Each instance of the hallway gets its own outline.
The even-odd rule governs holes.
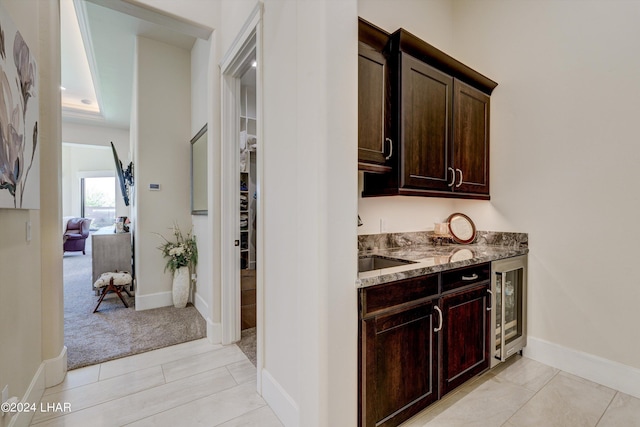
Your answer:
[[[70,404],[71,413],[53,412],[35,414],[31,425],[38,426],[152,426],[156,427],[181,425],[186,426],[199,425],[228,427],[247,425],[259,425],[263,427],[276,427],[282,425],[273,412],[256,392],[256,368],[236,345],[223,346],[211,344],[205,339],[198,340],[70,371],[62,384],[46,389],[41,404],[53,403]]]

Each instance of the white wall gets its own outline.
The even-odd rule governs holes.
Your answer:
[[[133,209],[136,222],[134,226],[137,282],[136,309],[145,309],[171,305],[171,286],[172,276],[170,272],[163,273],[166,262],[157,248],[163,241],[155,233],[159,233],[170,239],[174,222],[186,233],[191,227],[190,204],[190,142],[191,135],[190,52],[167,44],[138,36],[136,45],[135,86],[134,108],[137,119],[136,128],[132,130],[134,161],[136,168],[136,184]],[[149,191],[150,183],[160,184],[160,191]]]
[[[449,53],[453,47],[453,0],[357,0],[358,16],[391,33],[392,33],[401,27],[415,35],[424,39],[437,48]]]
[[[529,332],[533,337],[640,369],[640,340],[635,339],[640,318],[637,302],[640,298],[640,283],[635,271],[639,230],[624,219],[640,210],[640,200],[634,190],[634,184],[640,180],[640,149],[637,143],[637,119],[640,114],[640,88],[637,78],[640,73],[640,4],[636,2],[572,1],[555,2],[455,1],[455,44],[461,59],[476,66],[500,83],[492,98],[492,194],[497,195],[491,203],[520,230],[530,234],[529,277]]]
[[[41,299],[40,236],[41,232],[39,210],[0,209],[0,343],[0,389],[9,384],[9,390],[12,395],[22,396],[42,360],[41,325]],[[37,10],[34,24],[29,24],[33,19],[28,12],[29,8],[16,1],[1,1],[1,4],[9,14],[20,31],[32,54],[38,61],[39,55],[37,17]],[[25,224],[31,220],[32,234],[32,242],[26,242]],[[6,46],[7,50],[12,52],[12,46]]]
[[[317,426],[356,425],[357,371],[357,307],[354,281],[356,277],[356,200],[354,195],[357,190],[356,160],[357,116],[357,15],[356,1],[326,2],[286,1],[266,1],[264,16],[264,122],[265,182],[263,196],[265,217],[265,368],[295,403],[297,418],[286,425]]]
[[[36,60],[39,71],[39,89],[34,100],[40,107],[39,132],[40,157],[45,160],[40,162],[40,210],[0,209],[0,344],[0,388],[9,385],[9,395],[23,397],[29,389],[32,401],[37,401],[46,385],[61,379],[66,367],[63,346],[62,273],[62,250],[60,239],[59,165],[60,161],[59,38],[48,38],[46,34],[58,34],[59,17],[56,3],[32,1],[2,0],[0,2],[17,26]],[[43,368],[44,361],[59,356],[65,361],[64,371]],[[31,223],[31,241],[26,240],[26,222]],[[7,415],[0,420],[0,425],[6,425],[10,419]]]
[[[208,208],[209,212],[205,215],[192,215],[193,231],[197,239],[199,262],[196,268],[197,280],[193,297],[193,303],[205,319],[209,331],[213,326],[214,320],[213,305],[213,291],[214,271],[220,271],[214,265],[214,255],[212,238],[214,226],[213,218],[218,216],[214,210],[217,204],[208,202],[212,201],[213,183],[213,168],[208,166],[207,186]],[[212,39],[206,40],[197,39],[191,51],[191,132],[192,137],[206,124],[208,124],[207,149],[207,165],[211,165],[213,156],[213,143],[216,127],[211,121],[212,74],[213,44]],[[216,255],[220,252],[216,250]],[[219,322],[219,317],[215,320]]]
[[[139,2],[177,16],[215,29],[209,41],[197,40],[191,52],[192,78],[191,92],[192,96],[191,132],[193,136],[206,120],[209,124],[209,135],[208,140],[209,208],[207,217],[192,216],[194,231],[197,235],[199,251],[198,279],[194,303],[207,322],[208,338],[220,343],[221,337],[220,323],[221,319],[220,240],[221,203],[220,116],[220,61],[241,28],[250,12],[256,4],[256,0],[227,0],[208,2],[199,1],[179,2],[172,0],[139,0]],[[207,67],[203,75],[205,63]]]

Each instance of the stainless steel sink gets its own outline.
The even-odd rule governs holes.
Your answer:
[[[368,256],[359,258],[358,263],[358,272],[363,272],[405,265],[415,263],[411,261],[384,257],[376,255]]]

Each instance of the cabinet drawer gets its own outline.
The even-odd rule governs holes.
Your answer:
[[[416,278],[406,279],[391,283],[374,286],[367,288],[361,289],[360,296],[361,317],[367,316],[373,313],[399,305],[439,295],[439,274],[433,274]]]
[[[479,283],[490,279],[490,263],[485,263],[444,272],[442,274],[442,293],[450,291],[461,287]]]

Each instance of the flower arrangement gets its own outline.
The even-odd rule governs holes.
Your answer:
[[[175,242],[169,241],[163,235],[157,234],[164,239],[165,243],[158,247],[164,257],[168,259],[164,272],[169,269],[173,274],[178,268],[187,266],[192,268],[197,264],[198,256],[196,240],[195,236],[191,234],[191,231],[184,236],[177,224],[174,224],[173,229],[173,234],[175,238]]]

